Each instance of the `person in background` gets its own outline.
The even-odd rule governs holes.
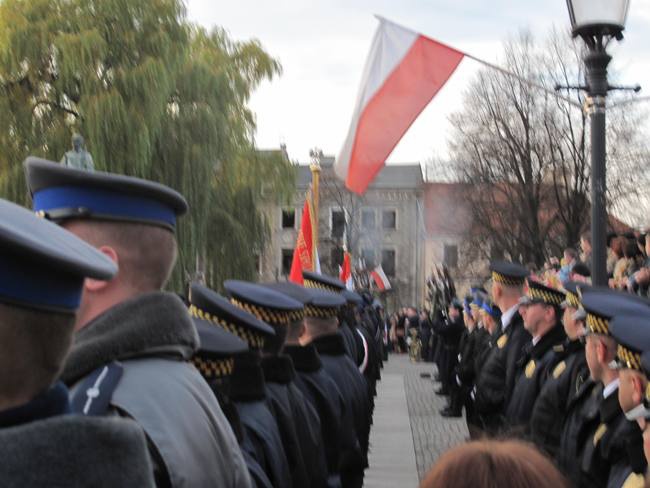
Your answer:
[[[591,238],[590,232],[586,232],[581,235],[580,241],[580,245],[581,251],[580,260],[591,270],[592,255],[592,251]]]
[[[578,254],[575,249],[571,248],[566,248],[564,251],[564,256],[562,262],[562,266],[558,274],[558,276],[562,284],[567,283],[570,279],[570,274],[574,265],[577,263],[578,258]]]
[[[531,445],[520,441],[499,441],[484,440],[465,443],[444,453],[421,482],[420,488],[495,488],[499,487],[518,488],[570,488],[569,483],[551,462]]]

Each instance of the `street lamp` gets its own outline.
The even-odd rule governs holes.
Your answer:
[[[581,36],[587,46],[588,52],[584,59],[586,67],[586,90],[591,100],[590,108],[591,122],[591,226],[592,248],[592,280],[594,285],[607,285],[608,281],[606,266],[606,243],[607,223],[606,200],[606,98],[608,91],[614,88],[607,83],[607,67],[612,58],[606,51],[607,46],[612,39],[622,40],[629,4],[629,0],[566,0],[571,21],[573,37]]]

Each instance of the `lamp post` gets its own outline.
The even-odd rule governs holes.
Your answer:
[[[591,100],[589,109],[591,118],[591,223],[592,253],[592,280],[594,285],[607,285],[606,254],[607,215],[606,208],[606,98],[608,91],[612,89],[607,80],[607,67],[612,58],[606,51],[607,46],[612,39],[622,40],[630,0],[566,0],[571,21],[573,37],[581,36],[587,46],[588,52],[584,59],[586,67],[586,89]]]

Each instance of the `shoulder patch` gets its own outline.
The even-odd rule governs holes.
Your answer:
[[[525,375],[528,379],[532,378],[536,368],[536,364],[534,360],[530,360],[527,364],[525,370]]]
[[[645,480],[643,474],[631,473],[627,478],[623,484],[621,488],[643,488],[645,485]]]
[[[497,341],[497,345],[499,349],[500,349],[504,348],[507,343],[508,339],[508,338],[507,334],[503,334]]]
[[[553,346],[553,351],[559,353],[564,352],[564,345],[562,344],[558,344]]]
[[[603,436],[607,430],[607,425],[603,423],[601,423],[595,432],[593,438],[593,446],[596,447]]]
[[[566,363],[565,361],[561,361],[561,362],[557,364],[552,373],[553,378],[555,378],[555,379],[559,378],[566,369]]]

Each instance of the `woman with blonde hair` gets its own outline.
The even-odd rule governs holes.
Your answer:
[[[551,462],[532,445],[516,440],[495,441],[491,439],[466,443],[447,451],[432,468],[421,483],[420,488],[570,488],[569,483]]]

